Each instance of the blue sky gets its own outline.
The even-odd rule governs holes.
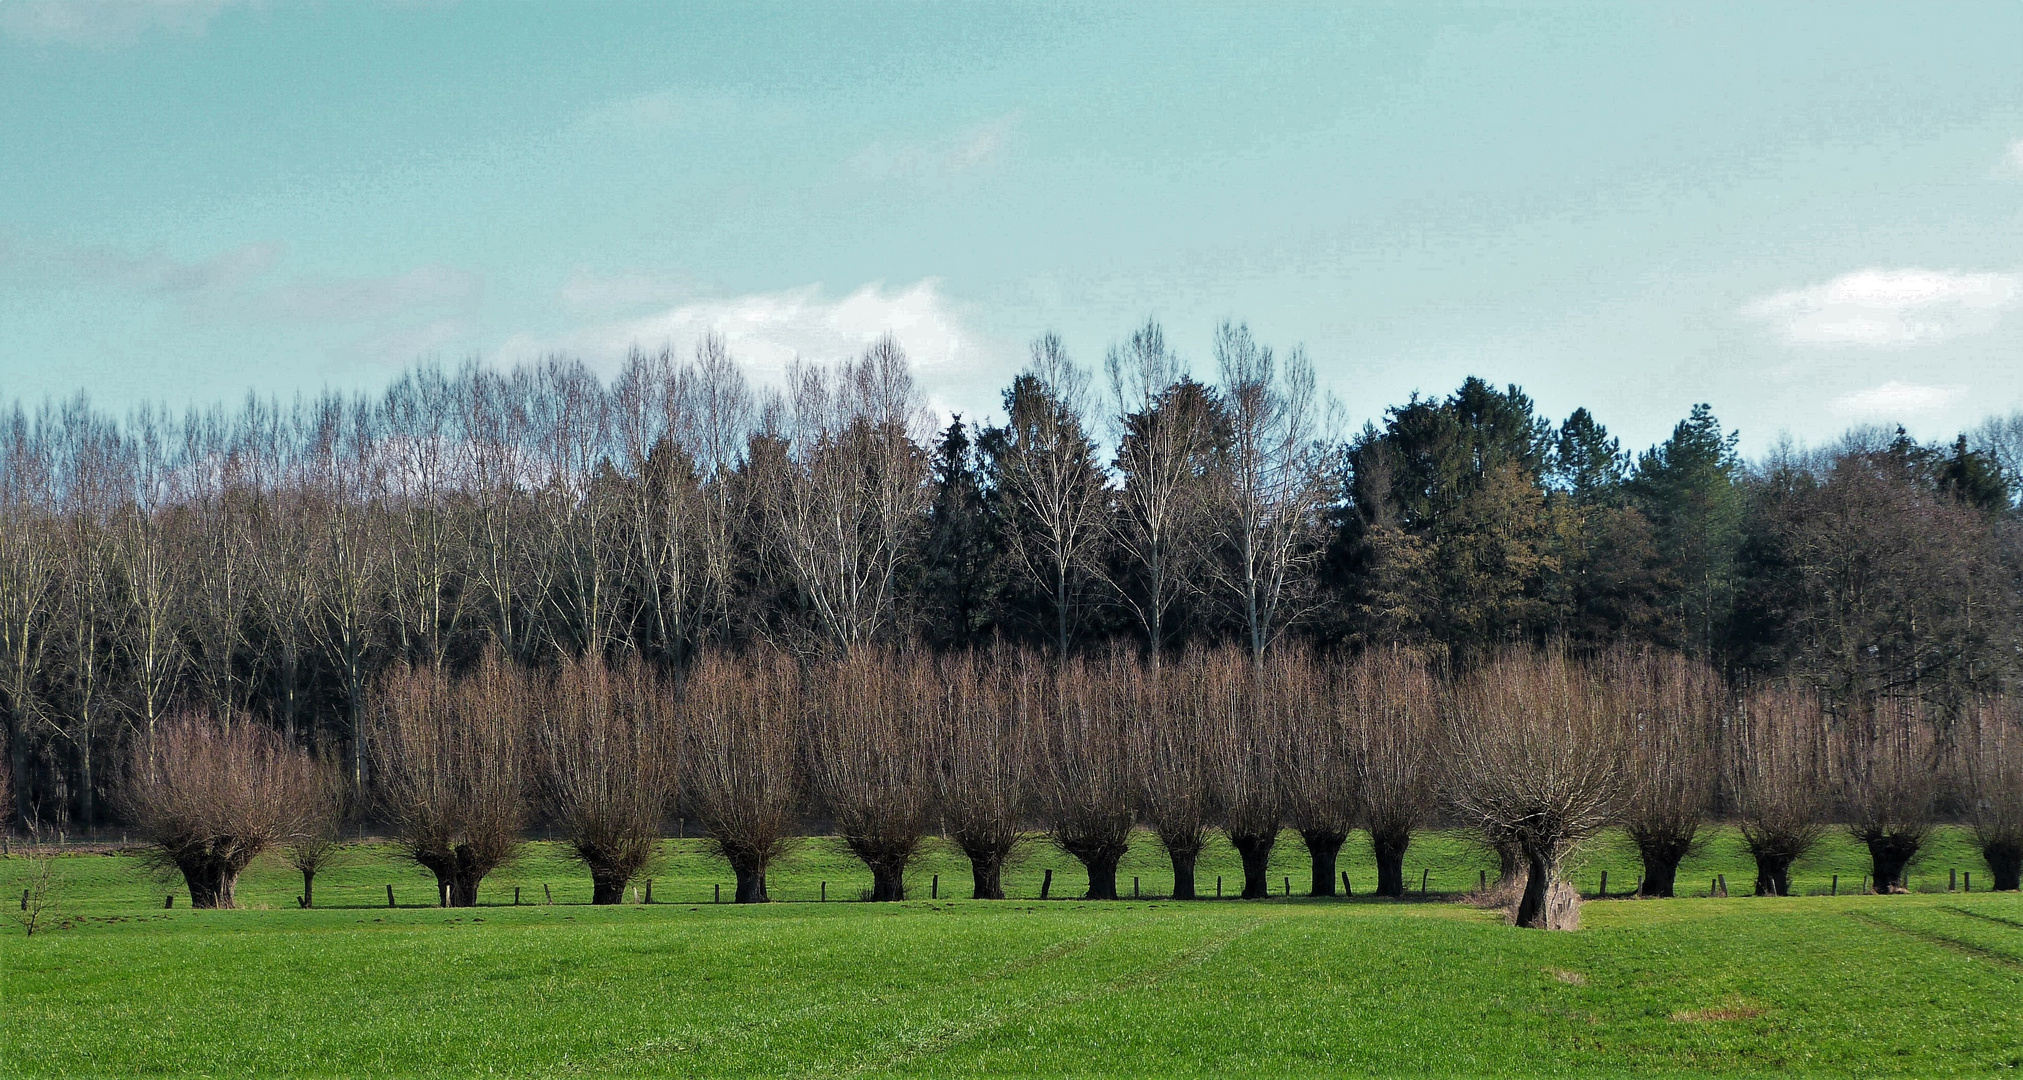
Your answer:
[[[1471,374],[1523,384],[1555,416],[1585,404],[1634,445],[1648,444],[1704,399],[1758,451],[1783,432],[1816,443],[1855,423],[1900,421],[1937,438],[2023,401],[2023,4],[1863,4],[1123,6],[283,3],[0,0],[0,394],[37,398],[86,390],[109,407],[380,384],[418,357],[509,362],[563,350],[608,370],[631,344],[686,349],[703,329],[721,328],[762,379],[794,356],[832,360],[888,328],[900,335],[940,408],[987,411],[1035,333],[1056,329],[1087,364],[1150,315],[1204,374],[1214,322],[1242,318],[1267,342],[1304,345],[1353,424]]]

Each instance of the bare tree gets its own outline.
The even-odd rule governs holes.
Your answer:
[[[471,674],[457,681],[432,664],[397,663],[384,678],[371,743],[381,803],[409,857],[435,875],[446,907],[474,907],[482,878],[517,854],[527,810],[525,766],[533,691],[527,677],[490,650]]]
[[[2004,696],[1985,703],[1975,710],[1961,747],[1967,802],[1967,816],[1997,891],[2016,891],[2023,876],[2023,710],[2014,696]]]
[[[767,902],[766,870],[794,839],[804,784],[796,747],[796,719],[805,687],[791,658],[767,652],[742,660],[707,652],[692,666],[682,698],[682,792],[685,803],[704,824],[719,855],[730,865],[736,877],[735,900],[739,903]]]
[[[905,900],[904,875],[936,813],[932,726],[936,719],[935,675],[931,666],[921,661],[862,646],[837,661],[818,668],[807,724],[807,750],[818,799],[833,815],[837,832],[873,873],[873,901]]]
[[[46,445],[17,404],[9,415],[0,415],[0,697],[7,709],[6,733],[11,774],[14,778],[14,809],[21,820],[29,820],[28,750],[31,733],[41,724],[42,704],[38,686],[57,601],[59,547],[51,536],[55,495]]]
[[[1905,872],[1929,838],[1935,823],[1941,773],[1936,742],[1929,717],[1918,703],[1886,698],[1842,712],[1831,728],[1831,758],[1842,813],[1852,835],[1870,848],[1873,886],[1877,892],[1905,892]]]
[[[666,814],[676,792],[675,747],[670,690],[636,657],[614,672],[595,656],[563,660],[548,698],[550,706],[535,738],[544,798],[573,855],[591,871],[594,904],[621,904],[628,884],[649,864],[658,846]]]
[[[1130,671],[1133,687],[1130,703],[1131,759],[1136,762],[1143,817],[1166,852],[1173,870],[1173,898],[1184,900],[1196,899],[1196,865],[1210,829],[1218,821],[1217,792],[1201,699],[1199,657],[1189,654],[1181,663]]]
[[[1044,633],[1058,656],[1067,656],[1077,634],[1104,539],[1108,489],[1084,422],[1088,412],[1088,375],[1072,361],[1059,337],[1050,333],[1033,342],[1030,363],[1005,394],[1006,424],[984,431],[980,444],[996,495],[1011,563],[1052,616]]]
[[[1423,659],[1413,651],[1392,647],[1368,650],[1340,672],[1334,696],[1347,734],[1349,759],[1344,765],[1357,781],[1353,793],[1358,797],[1378,867],[1377,896],[1404,897],[1403,862],[1414,832],[1431,818],[1437,801],[1437,755],[1441,747],[1439,691]]]
[[[1137,817],[1138,785],[1130,752],[1128,671],[1135,661],[1115,652],[1098,661],[1067,660],[1058,667],[1043,717],[1041,739],[1043,765],[1039,787],[1040,815],[1058,846],[1085,866],[1089,882],[1087,900],[1117,899],[1116,878],[1118,864],[1127,852]]]
[[[229,723],[193,715],[170,719],[159,728],[153,749],[135,748],[120,799],[122,812],[148,840],[156,860],[183,873],[193,908],[230,908],[236,906],[235,889],[240,874],[260,853],[303,832],[316,807],[313,765],[306,754],[288,747],[271,732],[248,722]]]
[[[342,824],[352,807],[352,792],[344,768],[336,758],[311,758],[296,829],[282,844],[283,859],[303,877],[302,908],[314,907],[313,885],[317,875],[342,861],[346,855],[341,836]]]
[[[1004,899],[1002,871],[1026,839],[1022,824],[1033,799],[1035,736],[1045,706],[1045,676],[1032,656],[1000,649],[980,657],[963,653],[943,660],[939,668],[940,713],[933,730],[939,735],[937,780],[940,808],[950,836],[972,863],[974,899]]]
[[[1248,653],[1224,648],[1204,654],[1199,678],[1204,741],[1210,749],[1223,828],[1241,856],[1245,880],[1242,897],[1249,900],[1269,896],[1268,859],[1285,819],[1285,757],[1282,697],[1287,693],[1287,670],[1283,661],[1261,668]]]
[[[1458,816],[1496,839],[1507,838],[1518,846],[1526,863],[1527,882],[1513,916],[1516,926],[1541,929],[1572,929],[1578,926],[1578,895],[1561,874],[1565,858],[1578,843],[1605,827],[1618,812],[1623,782],[1624,740],[1616,710],[1596,674],[1558,651],[1510,653],[1465,678],[1457,690],[1447,738],[1451,747],[1446,798]]]
[[[1705,666],[1674,653],[1618,647],[1600,660],[1603,674],[1621,711],[1627,737],[1627,785],[1622,822],[1638,848],[1645,869],[1638,894],[1648,897],[1672,897],[1679,863],[1701,845],[1700,825],[1710,808],[1719,771],[1717,728],[1725,691],[1717,674]]]
[[[831,371],[798,365],[789,375],[793,390],[789,457],[767,511],[777,560],[785,568],[812,616],[816,635],[833,651],[877,642],[894,621],[899,571],[913,535],[922,525],[929,496],[927,458],[914,437],[923,419],[906,356],[889,335],[870,347],[862,358]]]
[[[1176,605],[1197,588],[1219,435],[1228,425],[1213,391],[1185,376],[1156,321],[1149,321],[1121,347],[1110,350],[1106,364],[1114,398],[1118,475],[1114,537],[1122,565],[1116,589],[1142,628],[1153,664],[1179,628],[1171,623]]]
[[[1307,613],[1316,598],[1310,567],[1321,557],[1329,457],[1322,436],[1323,417],[1312,368],[1302,350],[1295,349],[1280,366],[1271,349],[1257,345],[1246,326],[1225,323],[1218,329],[1215,348],[1230,428],[1223,469],[1224,488],[1216,518],[1223,557],[1214,564],[1225,595],[1238,614],[1252,656],[1262,657],[1289,625]]]
[[[1824,835],[1831,810],[1827,756],[1827,718],[1816,695],[1794,685],[1770,685],[1749,692],[1731,726],[1727,743],[1728,777],[1740,829],[1757,865],[1756,896],[1790,895],[1789,867],[1809,852]]]

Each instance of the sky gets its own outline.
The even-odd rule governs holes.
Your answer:
[[[1652,444],[1702,401],[1759,453],[1781,437],[1819,444],[1854,424],[1897,423],[1940,439],[2023,400],[2023,4],[1317,4],[1313,5],[713,4],[0,0],[0,398],[90,397],[110,409],[380,387],[415,361],[514,363],[560,353],[612,372],[630,348],[690,350],[698,334],[719,330],[763,384],[793,360],[834,361],[894,332],[937,409],[988,415],[1035,335],[1054,330],[1086,366],[1153,317],[1199,376],[1213,377],[1213,327],[1234,318],[1280,349],[1303,345],[1352,428],[1416,393],[1444,394],[1470,374],[1523,386],[1552,417],[1585,405],[1632,447]]]

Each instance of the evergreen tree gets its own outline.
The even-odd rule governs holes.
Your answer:
[[[1743,538],[1744,498],[1738,484],[1742,466],[1736,451],[1739,433],[1725,432],[1708,404],[1695,404],[1688,418],[1680,422],[1666,441],[1641,454],[1627,488],[1634,504],[1651,523],[1661,564],[1676,586],[1666,599],[1666,636],[1693,655],[1710,657],[1719,652],[1738,588],[1738,560]]]
[[[932,461],[934,489],[918,579],[918,606],[924,636],[936,648],[969,648],[982,644],[993,632],[1002,574],[999,550],[973,443],[959,413],[937,440]]]

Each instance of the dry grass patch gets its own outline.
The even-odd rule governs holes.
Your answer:
[[[1673,1022],[1696,1023],[1753,1019],[1767,1013],[1767,1007],[1751,1003],[1740,1003],[1725,1006],[1673,1012],[1669,1017]]]
[[[1556,968],[1546,968],[1547,972],[1553,976],[1556,980],[1562,983],[1575,986],[1584,986],[1587,982],[1587,978],[1584,973]]]

